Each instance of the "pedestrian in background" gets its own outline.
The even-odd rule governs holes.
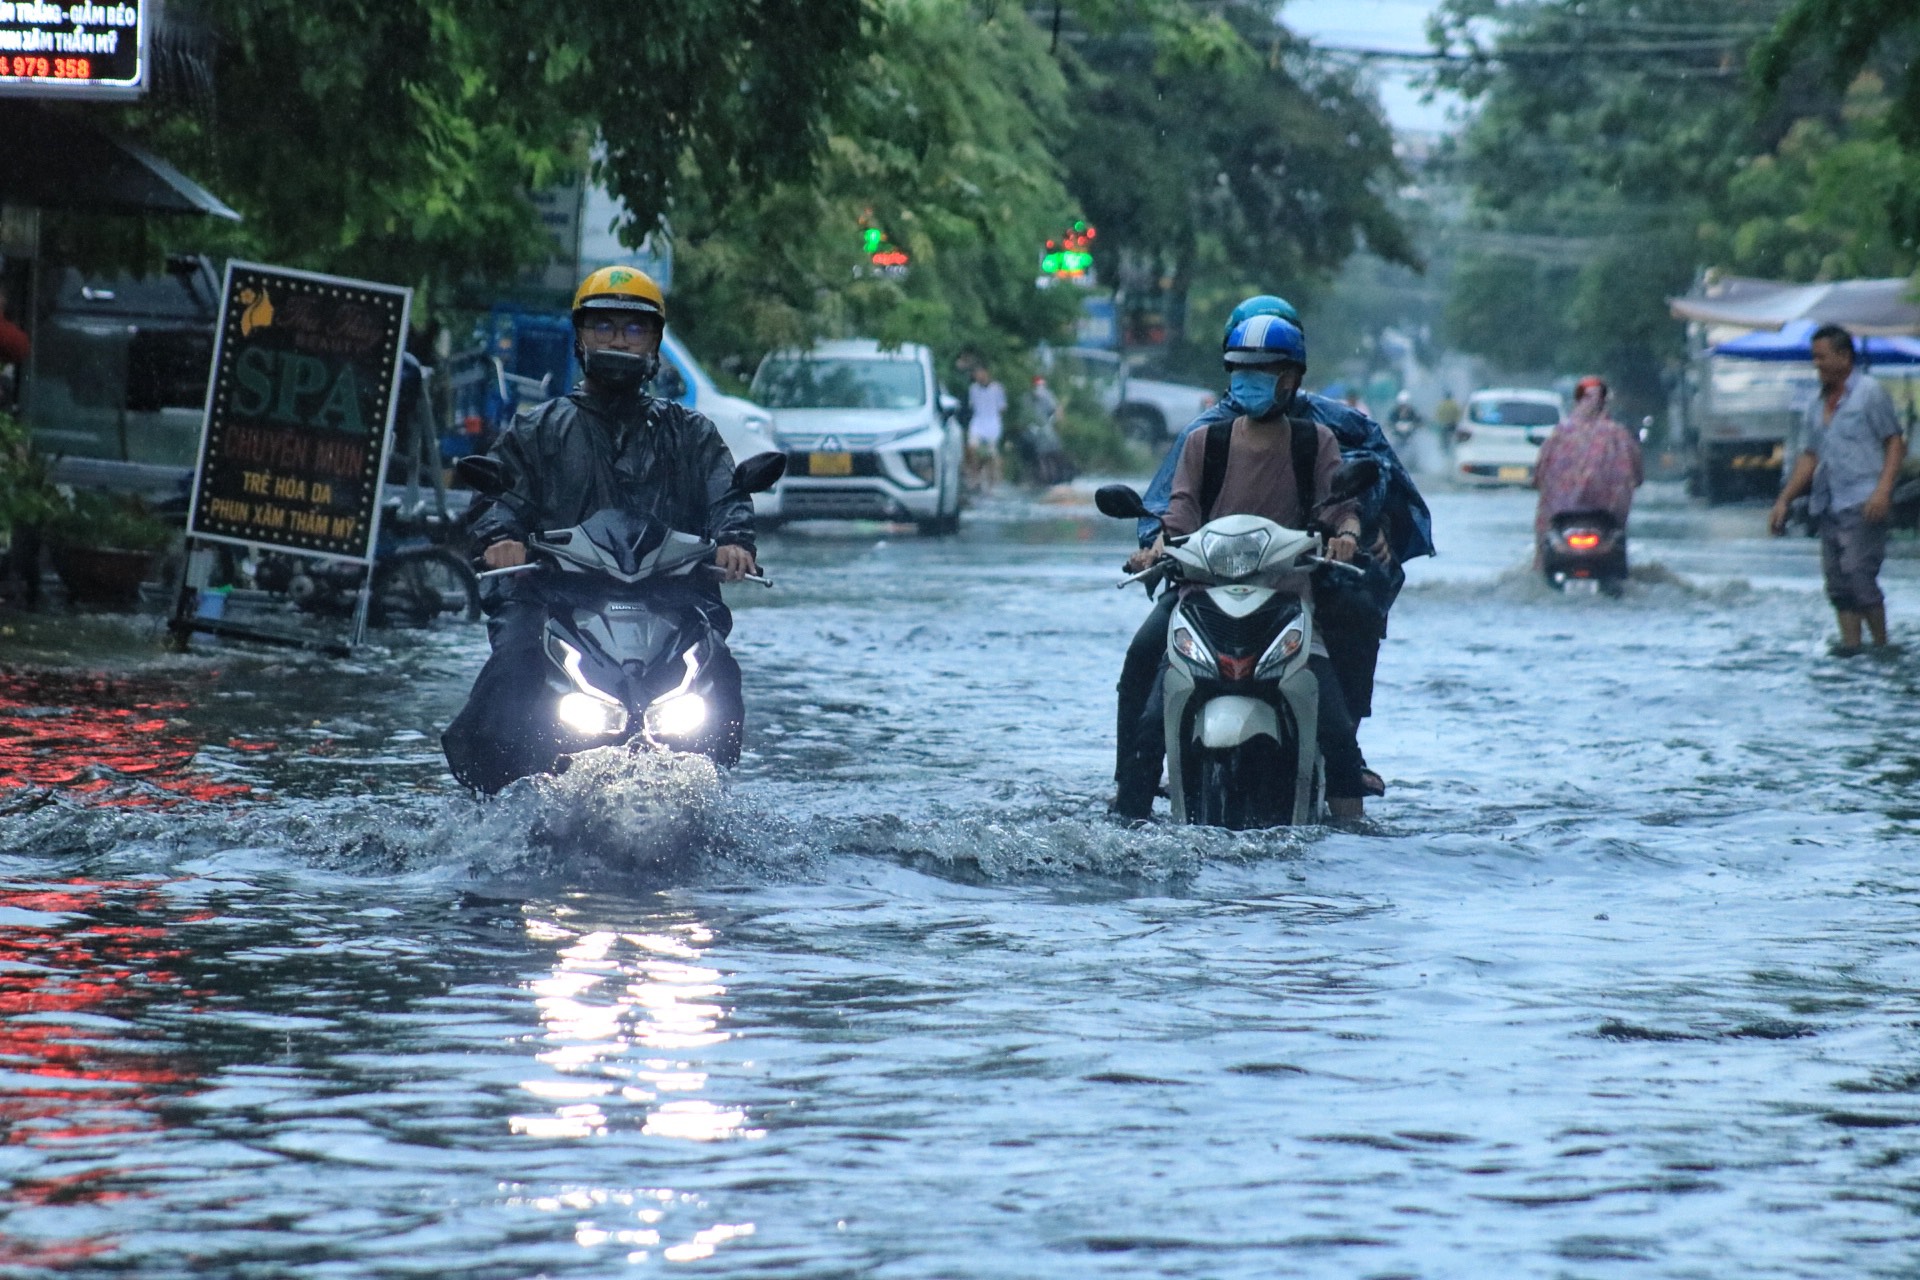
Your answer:
[[[1461,405],[1449,389],[1434,407],[1433,418],[1440,435],[1441,445],[1449,447],[1453,444],[1463,413]]]
[[[1801,425],[1801,451],[1770,513],[1769,530],[1776,536],[1784,534],[1790,504],[1804,494],[1809,496],[1808,511],[1820,536],[1825,589],[1837,615],[1841,635],[1839,653],[1850,654],[1860,650],[1863,621],[1877,647],[1887,644],[1884,598],[1877,581],[1886,546],[1886,524],[1893,491],[1906,455],[1905,442],[1891,396],[1872,377],[1855,368],[1853,336],[1841,326],[1829,323],[1816,331],[1811,341],[1812,359],[1820,381],[1820,393],[1807,405]]]
[[[1007,399],[1004,387],[994,379],[986,364],[982,361],[973,367],[969,398],[971,416],[969,424],[970,462],[975,474],[977,486],[983,491],[993,489],[1001,479],[999,450],[1002,438]]]
[[[1030,434],[1036,477],[1040,483],[1050,486],[1067,482],[1073,478],[1074,469],[1064,450],[1058,427],[1061,416],[1061,407],[1044,376],[1036,375],[1033,379],[1031,398],[1033,413],[1033,424]]]

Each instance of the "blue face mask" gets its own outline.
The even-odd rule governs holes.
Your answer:
[[[1277,374],[1249,371],[1234,371],[1229,377],[1229,393],[1233,401],[1255,419],[1263,419],[1272,414],[1277,406],[1277,392],[1278,378]]]

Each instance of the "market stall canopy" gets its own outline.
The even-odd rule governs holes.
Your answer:
[[[1773,331],[1795,320],[1842,324],[1856,336],[1920,334],[1920,305],[1910,299],[1913,287],[1909,278],[1843,280],[1821,284],[1796,284],[1741,277],[1724,277],[1683,296],[1669,299],[1670,312],[1678,319]]]
[[[49,110],[34,101],[0,99],[0,199],[10,204],[103,213],[151,213],[205,215],[240,221],[240,215],[212,194],[162,160],[140,148],[117,139],[70,113]]]
[[[1811,343],[1813,335],[1823,322],[1812,320],[1795,320],[1774,331],[1757,331],[1717,344],[1711,348],[1712,354],[1762,361],[1801,363],[1811,361]],[[1904,336],[1866,336],[1854,338],[1856,353],[1863,364],[1882,367],[1920,364],[1920,339]]]

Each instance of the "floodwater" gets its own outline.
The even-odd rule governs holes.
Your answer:
[[[1812,542],[1764,539],[1759,508],[1704,511],[1654,491],[1636,520],[1638,578],[1622,601],[1555,596],[1527,575],[1527,494],[1434,495],[1441,559],[1418,565],[1395,618],[1364,748],[1393,788],[1364,828],[1241,835],[1107,823],[1111,681],[1144,599],[1112,588],[1127,532],[1078,503],[993,506],[950,542],[868,527],[770,538],[774,592],[740,589],[736,636],[752,707],[750,755],[725,783],[693,764],[608,758],[482,806],[452,792],[435,745],[484,649],[477,629],[401,637],[350,662],[226,648],[161,658],[124,624],[87,623],[79,656],[48,670],[58,633],[21,623],[0,688],[0,1086],[0,1272],[10,1276],[351,1277],[1664,1277],[1913,1275],[1920,1228],[1920,655],[1835,659]],[[1886,575],[1897,633],[1920,624],[1920,560],[1903,540]]]

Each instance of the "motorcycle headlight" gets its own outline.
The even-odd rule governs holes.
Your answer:
[[[931,484],[935,482],[937,457],[934,450],[926,449],[903,450],[900,456],[905,467],[917,478],[925,484]]]
[[[1172,632],[1172,643],[1176,652],[1192,665],[1209,674],[1217,673],[1217,663],[1204,644],[1186,626],[1178,626]]]
[[[708,713],[705,700],[697,693],[668,694],[649,705],[644,718],[646,731],[651,738],[683,738],[695,734],[705,725]]]
[[[563,695],[558,704],[557,715],[562,724],[577,734],[590,737],[616,735],[624,731],[628,721],[628,714],[622,705],[576,691]]]
[[[586,736],[610,736],[624,732],[628,723],[628,714],[623,702],[595,686],[584,676],[581,651],[556,637],[551,643],[560,651],[562,669],[574,687],[573,691],[562,696],[557,707],[557,715],[562,724],[573,732]]]
[[[707,723],[708,711],[705,699],[690,690],[701,665],[690,648],[683,655],[684,673],[678,684],[655,698],[644,712],[643,725],[648,737],[657,741],[668,738],[684,738],[695,734]]]
[[[1298,653],[1304,641],[1304,629],[1300,621],[1294,621],[1280,634],[1260,661],[1256,674],[1265,675],[1275,671]]]
[[[1236,535],[1209,533],[1202,538],[1201,551],[1214,573],[1222,577],[1234,578],[1248,576],[1258,570],[1270,540],[1269,533],[1256,530]]]

